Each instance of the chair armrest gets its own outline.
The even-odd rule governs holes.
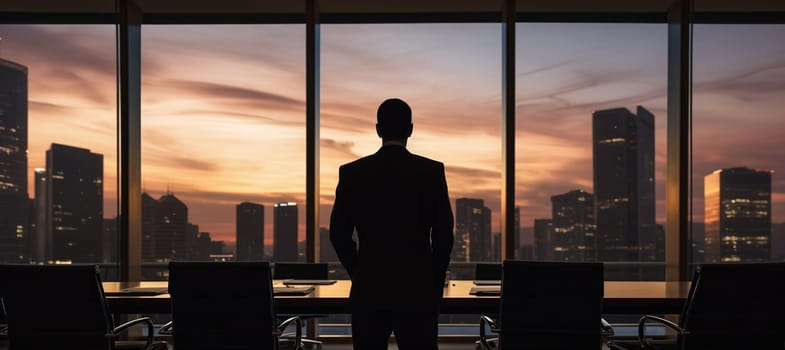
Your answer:
[[[675,323],[660,317],[649,315],[645,315],[639,320],[638,327],[638,336],[642,348],[652,349],[645,340],[645,328],[647,321],[652,321],[663,325],[676,331],[680,335],[686,335],[690,332],[688,332]]]
[[[486,334],[485,328],[486,324],[490,326],[491,331],[499,334],[500,330],[497,326],[497,321],[490,317],[485,315],[480,315],[480,345],[483,350],[487,350],[491,349],[490,343],[488,345],[488,340]]]
[[[171,335],[173,331],[173,323],[174,322],[170,321],[160,327],[158,333],[160,334],[167,335]]]
[[[611,324],[607,322],[604,318],[601,318],[601,334],[604,336],[612,336],[616,333],[615,332]]]
[[[143,318],[138,318],[127,322],[120,325],[114,328],[114,334],[121,332],[126,330],[132,326],[143,323],[146,324],[148,332],[147,333],[147,343],[146,348],[150,347],[153,341],[154,326],[152,321],[150,317],[141,317]]]
[[[278,325],[275,330],[273,334],[277,337],[281,336],[287,327],[293,323],[295,324],[295,340],[294,349],[300,349],[302,346],[302,320],[298,316],[294,316],[285,320]]]

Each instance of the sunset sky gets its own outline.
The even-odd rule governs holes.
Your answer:
[[[300,221],[304,223],[305,175],[305,25],[152,26],[142,28],[142,169],[144,190],[157,198],[169,190],[188,205],[190,221],[217,239],[234,241],[234,205],[248,200],[266,205],[266,237],[269,244],[272,236],[272,203],[292,200],[300,205]],[[451,201],[463,197],[481,198],[493,212],[493,231],[499,231],[501,174],[501,24],[416,24],[338,25],[321,26],[321,225],[327,226],[339,165],[375,151],[379,145],[374,129],[376,107],[387,97],[400,97],[411,104],[415,126],[409,149],[413,152],[445,162]],[[643,106],[655,114],[657,221],[665,221],[667,28],[665,24],[519,24],[517,36],[517,204],[521,206],[521,226],[531,226],[534,218],[550,218],[550,196],[578,189],[592,192],[591,114],[598,109]],[[703,176],[718,168],[744,166],[773,170],[773,222],[785,221],[785,37],[785,26],[696,25],[694,31],[693,138],[694,220],[703,220]],[[117,215],[115,30],[113,25],[67,26],[0,25],[0,57],[29,67],[29,191],[33,193],[32,169],[45,167],[45,152],[53,142],[86,148],[104,155],[105,217]]]

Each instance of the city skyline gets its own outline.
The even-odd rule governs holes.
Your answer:
[[[148,193],[162,193],[168,188],[178,193],[204,222],[199,225],[219,239],[234,241],[234,205],[243,201],[268,204],[286,201],[304,202],[305,135],[304,106],[304,30],[302,26],[259,26],[271,38],[256,39],[256,26],[172,27],[146,26],[143,35],[143,186]],[[420,76],[423,83],[406,97],[415,111],[412,151],[446,162],[451,198],[482,198],[493,213],[493,232],[498,231],[500,200],[500,42],[497,25],[368,25],[363,32],[349,24],[322,27],[322,226],[328,215],[338,164],[374,151],[380,143],[371,130],[378,96],[357,93],[373,89],[388,93],[406,92],[410,76]],[[591,152],[586,151],[591,112],[603,108],[645,106],[655,113],[657,222],[664,222],[664,159],[665,25],[631,25],[629,34],[618,31],[619,25],[524,25],[519,37],[519,125],[517,206],[521,206],[521,225],[527,227],[550,211],[548,196],[578,188],[590,191]],[[104,217],[116,217],[114,26],[2,26],[0,56],[30,67],[30,120],[28,190],[32,196],[34,168],[43,168],[43,151],[54,142],[84,147],[105,155]],[[734,166],[774,169],[785,160],[781,147],[774,147],[783,128],[773,126],[783,103],[775,101],[785,90],[781,85],[785,53],[781,47],[769,44],[784,32],[776,26],[760,26],[755,33],[770,40],[748,40],[744,28],[734,31],[718,26],[696,26],[694,105],[695,193],[702,193],[702,177],[713,170]],[[772,183],[773,222],[783,222],[784,182],[775,175]],[[411,43],[403,47],[362,46],[378,39]],[[710,59],[717,51],[743,64],[739,67]],[[433,77],[461,71],[461,75],[443,81],[456,87],[447,89]],[[218,145],[234,143],[244,150],[210,151]],[[621,34],[620,45],[602,38],[606,32]],[[750,50],[732,50],[724,40],[744,44]],[[735,127],[749,113],[758,121]],[[412,70],[403,64],[418,59],[422,67]],[[304,214],[300,213],[300,239],[304,238]],[[586,43],[567,38],[579,31]],[[702,208],[702,199],[695,197],[694,208]],[[341,76],[354,83],[340,87]],[[264,160],[249,167],[248,159]],[[272,232],[271,223],[266,223],[265,232]],[[437,96],[427,91],[446,90]],[[772,153],[761,154],[760,145]],[[445,61],[443,69],[432,68]]]

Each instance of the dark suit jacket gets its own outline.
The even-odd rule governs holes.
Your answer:
[[[425,306],[438,304],[443,292],[443,285],[453,243],[453,216],[449,200],[443,164],[408,152],[404,146],[388,145],[371,155],[341,166],[335,200],[330,222],[330,239],[341,262],[352,278],[351,302],[355,305]],[[358,243],[351,238],[356,229]]]

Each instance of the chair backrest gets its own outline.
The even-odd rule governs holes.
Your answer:
[[[681,320],[681,326],[690,333],[683,339],[686,349],[726,348],[785,349],[785,261],[775,263],[747,263],[705,264],[698,267],[694,275],[691,287]]]
[[[174,346],[179,350],[250,349],[273,349],[276,340],[272,333],[276,325],[274,315],[272,281],[268,262],[169,262],[169,292],[171,296]]]
[[[512,261],[504,261],[503,270],[499,321],[501,330],[500,337],[500,349],[600,349],[602,344],[600,328],[604,287],[603,264],[599,263]]]
[[[75,348],[92,349],[114,349],[113,324],[104,295],[97,266],[47,266],[25,265],[0,265],[0,281],[3,281],[2,294],[8,325],[9,348],[17,350],[30,349],[38,350]]]
[[[273,279],[328,279],[328,264],[324,263],[280,263],[276,262],[273,267]]]
[[[475,280],[501,280],[502,276],[502,263],[477,263],[475,266]]]

